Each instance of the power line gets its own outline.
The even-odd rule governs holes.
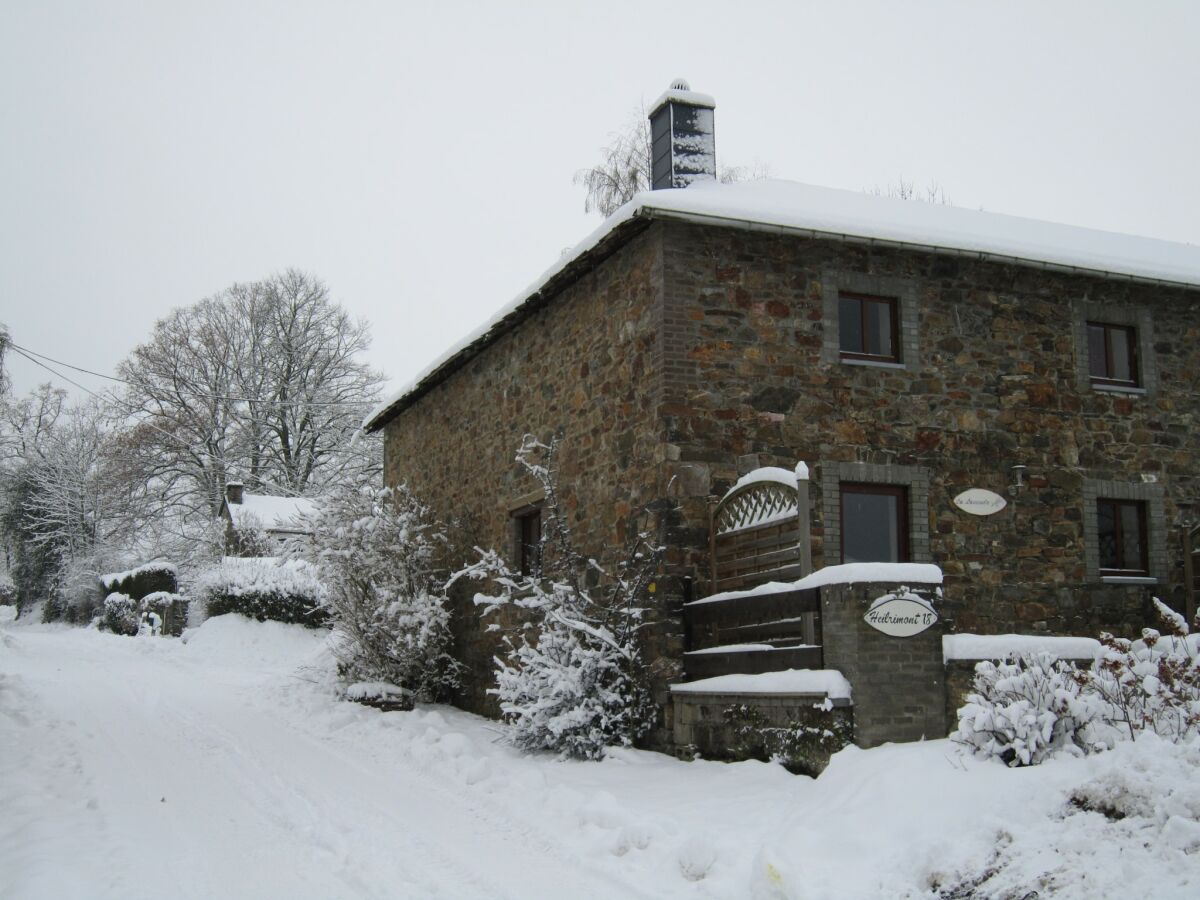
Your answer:
[[[280,406],[333,407],[358,407],[375,405],[375,400],[349,401],[270,400],[258,398],[227,396],[206,393],[199,391],[182,391],[185,395],[198,399]],[[140,383],[101,373],[65,362],[14,343],[10,340],[7,345],[29,360],[52,372],[53,370],[31,358],[28,354],[58,365],[83,373],[133,387],[143,387]],[[77,387],[87,390],[59,373],[53,373]]]
[[[8,347],[13,347],[17,353],[42,368],[95,398],[102,401],[106,400],[124,408],[129,415],[139,412],[111,395],[100,395],[25,353],[22,349],[9,342]],[[196,448],[177,436],[155,425],[151,422],[143,421],[145,425],[183,446],[187,451],[206,458],[219,464],[222,468],[226,466],[226,461],[204,450]],[[304,496],[292,488],[263,478],[259,475],[259,480],[294,497]]]

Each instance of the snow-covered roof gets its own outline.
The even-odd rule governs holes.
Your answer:
[[[406,398],[438,380],[517,321],[522,307],[539,299],[557,278],[632,221],[641,218],[679,218],[711,224],[782,231],[814,237],[848,240],[970,255],[1021,265],[1049,267],[1104,276],[1200,287],[1200,247],[1191,245],[944,205],[895,199],[774,179],[728,184],[702,180],[686,188],[640,192],[488,320],[449,349],[408,384],[376,406],[364,419],[363,428],[377,429]]]
[[[265,529],[280,531],[306,531],[306,527],[299,520],[307,518],[316,512],[316,505],[313,500],[306,498],[283,497],[243,493],[241,503],[226,503],[235,529],[242,526],[247,517],[251,517]]]

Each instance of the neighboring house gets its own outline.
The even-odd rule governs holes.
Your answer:
[[[803,509],[808,555],[816,568],[862,560],[934,563],[945,573],[937,608],[943,633],[1095,635],[1102,628],[1130,634],[1153,621],[1149,600],[1155,595],[1181,611],[1188,607],[1181,538],[1200,496],[1200,248],[976,211],[777,181],[716,184],[711,97],[672,89],[652,109],[656,187],[692,186],[638,194],[477,333],[367,417],[368,431],[385,430],[385,481],[406,483],[443,518],[461,523],[465,544],[508,549],[515,564],[538,530],[540,496],[512,460],[523,435],[562,433],[560,487],[577,543],[597,557],[624,543],[643,509],[668,546],[664,577],[654,595],[660,624],[649,637],[667,719],[666,683],[681,678],[683,654],[698,644],[682,605],[711,594],[710,510],[741,476],[768,465],[790,471],[803,460],[812,472]],[[487,689],[496,645],[464,598],[459,607],[457,649],[470,671],[460,701],[466,708],[495,712]],[[669,720],[654,740],[667,746]]]
[[[226,553],[235,556],[272,555],[259,552],[264,548],[252,546],[252,540],[246,537],[248,532],[264,536],[269,543],[280,548],[291,540],[311,538],[311,531],[305,521],[315,513],[314,501],[306,498],[274,496],[246,493],[241,482],[228,482],[221,512],[226,531]]]

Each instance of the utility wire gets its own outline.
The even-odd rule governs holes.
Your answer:
[[[199,391],[182,391],[188,396],[200,399],[282,406],[335,407],[352,407],[375,406],[375,400],[352,401],[271,400],[256,398],[228,396],[209,394]],[[9,341],[6,345],[17,351],[22,356],[50,371],[48,367],[30,358],[30,354],[43,360],[83,373],[133,387],[142,387],[140,383],[100,373],[59,360]],[[77,387],[82,387],[59,373],[55,373]]]
[[[13,348],[20,355],[54,375],[99,400],[113,403],[124,408],[128,414],[135,414],[139,411],[124,403],[111,394],[101,395],[71,379],[42,362],[28,355],[11,343],[7,345]],[[141,422],[184,447],[187,451],[207,458],[223,467],[228,463],[206,451],[196,448],[177,436],[147,421]],[[301,494],[290,487],[265,479],[260,476],[259,480],[293,497],[300,498]]]

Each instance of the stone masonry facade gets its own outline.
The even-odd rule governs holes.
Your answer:
[[[937,562],[947,575],[942,610],[952,631],[1093,634],[1102,627],[1131,633],[1150,620],[1150,593],[1183,609],[1180,529],[1200,501],[1200,291],[910,250],[674,222],[663,230],[666,394],[662,408],[671,468],[686,471],[692,495],[684,499],[681,520],[696,530],[675,546],[673,563],[704,572],[706,547],[700,540],[708,497],[724,494],[751,456],[759,465],[792,465],[801,458],[813,469],[811,529],[815,567],[840,562],[836,494],[839,481],[884,481],[909,487],[913,562]],[[841,288],[899,297],[902,352],[901,364],[847,363],[830,354],[838,321],[828,294]],[[1152,584],[1105,584],[1099,577],[1094,539],[1096,495],[1147,500]],[[1146,387],[1133,392],[1094,388],[1080,376],[1080,328],[1095,311],[1121,311],[1119,321],[1139,323]],[[990,517],[973,517],[952,506],[952,497],[973,486],[1006,496],[1008,508]],[[1025,467],[1015,490],[1017,465]]]
[[[1094,634],[1100,627],[1131,633],[1150,620],[1149,597],[1183,608],[1179,531],[1200,500],[1200,291],[937,253],[658,218],[635,230],[601,258],[585,258],[550,300],[412,401],[386,425],[385,479],[407,482],[453,529],[464,557],[472,546],[511,548],[511,513],[537,497],[513,458],[523,434],[563,434],[560,487],[580,549],[610,560],[640,516],[669,546],[650,643],[664,716],[670,715],[664,687],[676,675],[683,646],[679,605],[706,592],[709,506],[749,467],[807,462],[813,473],[810,523],[815,567],[840,562],[836,492],[841,481],[879,481],[908,487],[913,562],[937,562],[947,576],[939,608],[946,631]],[[1096,496],[1146,500],[1153,584],[1106,583],[1099,577],[1094,548]],[[840,289],[898,297],[902,352],[900,364],[852,364],[838,360],[836,297]],[[1103,390],[1081,377],[1081,328],[1095,310],[1107,310],[1137,325],[1146,374],[1141,391]],[[488,695],[496,644],[464,594],[457,605],[456,650],[470,670],[460,701],[467,709],[495,713]],[[1007,509],[977,518],[954,508],[952,497],[975,486],[1006,497]],[[665,720],[652,743],[671,731]]]

